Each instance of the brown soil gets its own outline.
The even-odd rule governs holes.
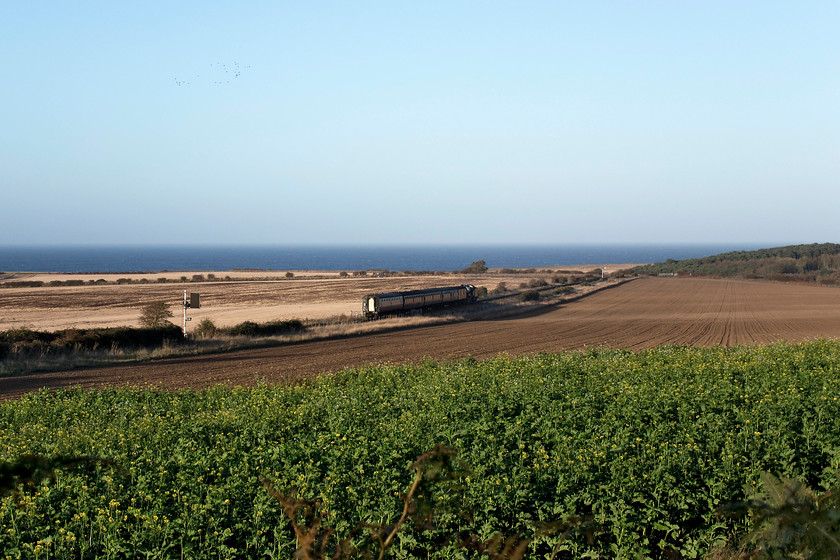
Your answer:
[[[503,353],[518,355],[602,346],[636,350],[666,344],[697,346],[749,344],[840,337],[840,290],[835,288],[739,280],[687,278],[644,278],[561,305],[539,308],[517,317],[439,325],[340,339],[293,344],[277,347],[190,358],[177,358],[132,365],[10,377],[0,380],[0,396],[11,397],[43,387],[80,386],[157,386],[169,389],[202,387],[215,384],[251,385],[264,380],[269,383],[294,381],[331,371],[370,364],[419,362],[424,359],[449,360],[468,356],[487,358]]]

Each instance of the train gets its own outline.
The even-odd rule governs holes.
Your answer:
[[[475,286],[466,284],[457,286],[387,293],[371,294],[364,296],[362,304],[362,312],[366,318],[371,319],[389,315],[394,315],[420,312],[425,309],[475,302],[477,298]]]

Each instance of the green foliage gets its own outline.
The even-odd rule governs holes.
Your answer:
[[[304,501],[295,496],[295,491],[279,492],[266,477],[260,477],[263,486],[281,505],[292,527],[296,543],[295,558],[306,560],[366,558],[385,558],[400,532],[410,521],[418,530],[434,530],[436,519],[446,514],[453,514],[468,522],[472,516],[469,512],[445,511],[437,500],[443,499],[443,494],[462,491],[461,483],[471,472],[457,460],[457,451],[439,444],[433,450],[421,455],[410,467],[416,473],[407,493],[399,495],[403,510],[394,523],[361,523],[340,541],[334,528],[324,524],[327,514],[319,504]],[[475,551],[493,560],[522,560],[535,540],[550,537],[556,542],[550,558],[555,558],[559,547],[570,534],[577,533],[587,536],[589,542],[593,542],[594,527],[589,520],[572,517],[562,521],[546,523],[530,538],[517,534],[506,536],[498,532],[486,539],[474,533],[454,534],[440,541],[439,547],[458,548]]]
[[[13,288],[22,288],[39,287],[44,286],[44,281],[17,281],[13,281],[3,282],[0,287]]]
[[[746,539],[752,552],[751,557],[760,558],[790,558],[811,559],[840,557],[840,483],[840,473],[832,490],[819,494],[798,480],[787,478],[778,478],[769,473],[762,473],[760,489],[751,489],[751,498],[744,502],[726,505],[722,511],[731,515],[750,513],[752,530]]]
[[[541,295],[538,290],[533,289],[525,291],[521,295],[521,300],[524,302],[532,301],[536,301],[540,299]]]
[[[268,336],[299,333],[307,331],[301,320],[295,319],[281,320],[262,323],[258,323],[250,321],[246,321],[229,328],[218,329],[220,333],[235,336]]]
[[[118,462],[126,471],[99,476],[76,470],[65,472],[24,498],[0,498],[0,549],[35,558],[34,548],[51,536],[50,558],[132,556],[138,550],[164,557],[215,558],[291,558],[295,549],[292,526],[279,502],[263,488],[260,477],[309,504],[320,504],[324,524],[341,540],[361,524],[390,525],[412,478],[406,471],[419,455],[443,443],[471,468],[451,486],[423,496],[437,504],[434,527],[403,526],[391,547],[396,558],[478,558],[452,542],[452,535],[476,535],[486,544],[498,533],[495,551],[504,550],[511,535],[527,540],[525,558],[559,557],[699,558],[734,535],[748,533],[747,521],[718,517],[721,505],[750,498],[743,488],[760,484],[763,471],[799,480],[820,492],[835,485],[840,453],[840,341],[815,341],[757,347],[695,349],[668,347],[638,352],[603,350],[553,355],[347,370],[300,386],[221,387],[175,392],[144,389],[64,390],[29,394],[17,400],[0,402],[0,448],[4,457],[92,455]],[[543,534],[544,523],[574,517],[590,519],[600,530],[592,542],[584,535]]]
[[[250,321],[244,321],[225,330],[226,334],[234,336],[256,336],[259,326],[256,322]]]
[[[142,308],[139,320],[142,326],[149,328],[156,328],[164,326],[168,323],[168,319],[174,316],[168,305],[165,301],[157,301],[147,304]]]
[[[218,329],[212,320],[208,318],[205,318],[200,321],[194,331],[194,336],[201,338],[207,338],[212,337],[216,334]]]
[[[49,282],[49,286],[53,287],[66,286],[80,286],[84,285],[84,280],[68,280],[64,281],[58,280],[53,280]]]
[[[22,487],[26,489],[31,489],[47,481],[55,482],[56,472],[60,469],[68,469],[77,467],[81,465],[89,465],[100,464],[114,467],[118,467],[114,462],[101,457],[85,456],[67,456],[45,457],[37,455],[25,455],[14,461],[10,462],[0,462],[0,496],[19,493]]]
[[[149,328],[115,327],[84,329],[66,329],[55,331],[40,331],[28,329],[12,329],[0,332],[0,356],[4,347],[7,354],[20,353],[46,353],[63,350],[95,350],[101,348],[107,349],[116,346],[122,348],[148,348],[162,345],[166,341],[183,341],[183,334],[180,328],[168,322],[164,326]]]
[[[462,273],[475,274],[482,274],[487,272],[488,268],[484,260],[479,260],[471,263],[469,267],[461,271]]]
[[[319,504],[305,501],[295,496],[296,491],[284,492],[278,491],[267,478],[261,476],[260,480],[270,495],[280,503],[286,516],[291,524],[296,543],[295,557],[307,560],[318,560],[326,558],[383,558],[397,535],[407,522],[412,521],[420,530],[433,527],[434,516],[442,513],[432,496],[441,493],[440,485],[457,481],[461,468],[455,460],[457,452],[439,444],[435,449],[420,456],[411,466],[415,473],[414,479],[406,493],[400,496],[403,505],[400,517],[390,524],[382,523],[377,524],[362,522],[353,529],[349,535],[339,540],[335,529],[323,524],[328,515]],[[456,490],[456,486],[449,484],[447,490]]]
[[[840,275],[840,244],[826,243],[822,244],[796,245],[753,251],[740,251],[720,254],[707,257],[677,261],[670,259],[664,263],[652,264],[634,268],[632,272],[644,274],[669,274],[739,276],[765,278],[779,280],[822,281],[826,280],[830,282]]]

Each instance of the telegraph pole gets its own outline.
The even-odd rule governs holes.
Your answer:
[[[186,339],[187,333],[187,322],[192,320],[187,317],[187,308],[200,308],[200,293],[190,293],[188,298],[187,290],[184,291],[183,310],[183,334]]]

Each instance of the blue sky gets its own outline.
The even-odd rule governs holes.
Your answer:
[[[0,150],[0,244],[99,244],[650,243],[796,243],[838,241],[840,152],[840,2],[827,2],[224,2],[35,2],[6,2],[0,10],[0,56],[2,60]]]

